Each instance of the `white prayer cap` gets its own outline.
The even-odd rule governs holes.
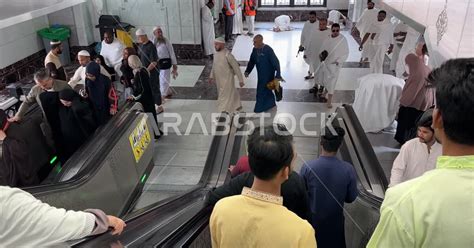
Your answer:
[[[136,36],[146,35],[145,31],[142,29],[137,29],[135,33]]]
[[[153,28],[153,34],[156,30],[161,29],[162,31],[162,27],[161,26],[157,26]]]
[[[219,37],[215,39],[216,44],[217,43],[221,43],[225,44],[225,39],[223,37]]]
[[[50,45],[56,45],[61,44],[61,41],[57,40],[51,40],[50,43]]]
[[[83,56],[90,57],[90,53],[89,52],[85,50],[81,50],[78,54],[78,56]]]

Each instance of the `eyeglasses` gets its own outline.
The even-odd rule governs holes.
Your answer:
[[[335,32],[339,32],[341,30],[332,30],[333,34]]]

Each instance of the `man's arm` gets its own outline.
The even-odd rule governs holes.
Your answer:
[[[233,71],[235,75],[237,75],[239,82],[241,85],[241,87],[243,87],[244,79],[238,63],[234,56],[230,53],[227,56],[227,60],[229,64],[232,68]]]
[[[254,57],[256,56],[255,49],[254,49],[251,54],[250,59],[247,65],[245,72],[245,77],[249,77],[248,76],[252,71],[254,67],[256,62],[256,58]]]
[[[74,88],[77,84],[80,80],[81,82],[81,72],[82,68],[80,66],[75,72],[73,76],[73,78],[72,76],[68,83],[71,87],[72,88]]]
[[[17,120],[21,120],[30,107],[35,103],[36,103],[36,98],[38,94],[39,87],[35,86],[33,86],[28,94],[25,98],[25,100],[24,100],[19,108],[18,112],[16,113],[15,118]]]
[[[276,71],[275,78],[281,78],[281,74],[280,65],[279,61],[272,48],[269,49],[270,60],[272,64],[275,71]]]
[[[402,222],[391,207],[384,207],[382,204],[381,216],[378,224],[372,236],[367,245],[367,248],[390,247],[415,247],[414,238],[410,234],[405,228]],[[387,194],[385,198],[384,202],[391,196]]]
[[[349,183],[347,186],[347,191],[346,195],[345,200],[346,203],[350,203],[354,201],[357,198],[358,194],[357,184],[356,175],[355,169],[351,166],[349,172]]]
[[[363,48],[363,46],[368,39],[370,35],[370,33],[366,33],[363,38],[359,48],[359,50],[362,50]]]
[[[405,144],[401,149],[399,153],[394,161],[391,172],[390,182],[389,187],[392,187],[402,182],[403,176],[407,165],[408,159],[408,152]]]

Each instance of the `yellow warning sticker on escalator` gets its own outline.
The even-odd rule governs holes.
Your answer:
[[[149,145],[151,141],[151,138],[147,123],[146,118],[143,118],[138,124],[129,137],[130,142],[131,146],[136,162],[138,163],[140,159]]]

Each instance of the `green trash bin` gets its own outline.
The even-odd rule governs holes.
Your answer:
[[[71,63],[70,52],[68,40],[71,32],[69,28],[65,26],[53,25],[53,26],[41,29],[37,31],[38,35],[42,38],[45,49],[48,54],[51,49],[50,42],[52,40],[58,40],[62,42],[63,48],[60,58],[62,65],[66,65]]]

